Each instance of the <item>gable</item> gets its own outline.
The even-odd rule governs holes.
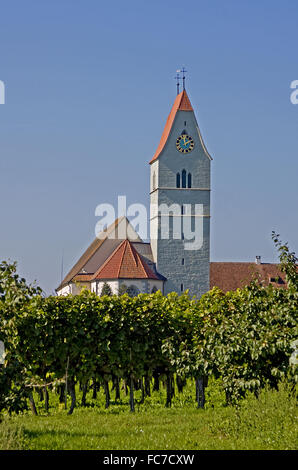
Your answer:
[[[94,275],[92,279],[154,279],[158,280],[159,278],[149,267],[130,241],[128,240],[123,240],[101,267],[98,270]]]
[[[59,286],[56,290],[59,290],[70,282],[79,275],[81,280],[88,280],[87,276],[94,273],[102,263],[104,263],[106,260],[119,244],[126,238],[141,242],[142,241],[126,217],[123,216],[117,219],[105,230],[99,234],[82,255],[65,277]]]

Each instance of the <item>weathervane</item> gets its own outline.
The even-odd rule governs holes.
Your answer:
[[[177,80],[177,95],[179,94],[179,90],[180,82],[181,79],[179,74],[180,72],[180,70],[175,71],[177,72],[177,74],[174,78]]]

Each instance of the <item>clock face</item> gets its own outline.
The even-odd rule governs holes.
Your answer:
[[[184,153],[184,154],[189,153],[193,150],[194,146],[194,142],[192,138],[188,135],[187,134],[183,134],[179,136],[176,141],[176,147],[179,152]]]

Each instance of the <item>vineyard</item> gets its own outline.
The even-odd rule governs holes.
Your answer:
[[[78,386],[82,394],[82,406],[90,389],[95,397],[99,389],[104,391],[106,409],[111,406],[111,388],[117,399],[123,393],[128,396],[130,410],[135,411],[137,390],[139,407],[152,390],[166,389],[165,406],[170,408],[175,387],[181,393],[189,380],[194,384],[197,407],[204,408],[207,381],[219,379],[228,404],[236,404],[250,391],[257,396],[266,387],[277,389],[280,381],[287,381],[294,390],[297,379],[297,365],[293,357],[293,345],[297,337],[297,259],[274,233],[273,237],[280,255],[281,269],[286,273],[287,289],[262,286],[257,279],[245,288],[226,293],[215,288],[198,299],[192,299],[186,294],[178,296],[174,293],[164,296],[159,292],[131,297],[127,295],[99,297],[87,290],[76,296],[43,296],[39,288],[26,283],[16,272],[16,265],[3,262],[0,266],[0,340],[5,344],[5,363],[0,368],[0,411],[21,412],[31,407],[33,414],[38,413],[34,397],[37,393],[42,395],[45,409],[49,409],[49,390],[59,395],[59,402],[71,415],[76,405]]]

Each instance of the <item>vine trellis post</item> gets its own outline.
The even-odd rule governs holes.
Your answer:
[[[67,410],[67,401],[68,385],[68,377],[69,361],[69,356],[67,356],[67,361],[65,377],[65,410]]]

